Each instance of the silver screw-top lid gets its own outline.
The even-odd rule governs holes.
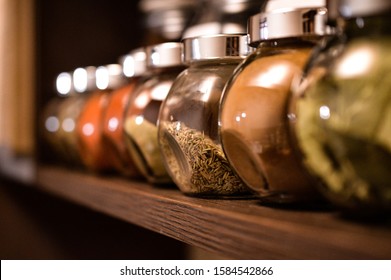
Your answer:
[[[108,64],[110,65],[100,66],[96,69],[96,87],[101,90],[111,89],[115,89],[119,87],[125,83],[125,78],[123,74],[122,67],[120,64]]]
[[[147,68],[152,69],[156,68],[160,68],[173,67],[183,65],[183,58],[182,60],[183,52],[183,44],[179,42],[169,42],[146,47],[147,64]]]
[[[144,48],[139,48],[132,51],[128,54],[121,57],[120,59],[120,63],[122,66],[123,73],[126,77],[130,78],[131,77],[137,77],[143,75],[146,71],[146,52]]]
[[[251,16],[248,21],[248,33],[250,37],[250,45],[255,46],[262,40],[316,35],[319,36],[329,34],[330,30],[327,24],[327,12],[325,0],[307,0],[299,1],[277,0],[269,0],[264,7],[262,7],[261,13]]]
[[[72,74],[73,83],[73,87],[75,91],[80,93],[85,92],[91,91],[96,89],[96,77],[95,75],[96,67],[92,66],[87,66],[89,67],[80,67],[75,69]]]
[[[365,16],[379,14],[383,12],[391,10],[391,0],[337,0],[338,4],[338,10],[341,16],[345,18]]]
[[[68,72],[61,72],[56,78],[55,86],[56,88],[57,94],[60,96],[66,96],[72,93],[73,91],[72,77],[72,73]]]
[[[247,56],[251,51],[251,49],[248,44],[248,34],[216,34],[218,35],[201,36],[192,38],[188,38],[183,40],[184,48],[184,62],[189,63],[193,61],[197,61],[213,59],[241,59]]]
[[[265,14],[261,14],[260,19],[260,39],[265,40],[283,38],[306,36],[313,35],[327,35],[327,9],[323,8],[304,8],[288,11],[277,11]]]
[[[260,22],[261,17],[261,13],[259,13],[249,17],[247,25],[247,31],[249,38],[249,44],[252,46],[256,46],[261,40],[260,32],[261,28],[260,23],[261,25],[261,20]]]

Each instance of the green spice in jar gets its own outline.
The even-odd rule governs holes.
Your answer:
[[[158,117],[160,108],[163,101],[166,97],[177,75],[185,68],[182,62],[182,43],[170,42],[146,47],[146,56],[147,72],[140,83],[136,86],[135,91],[125,111],[124,132],[127,151],[144,178],[150,183],[159,184],[173,183],[165,168],[158,144]]]

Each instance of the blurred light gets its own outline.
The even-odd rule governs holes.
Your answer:
[[[94,125],[90,123],[87,123],[83,125],[82,130],[83,134],[87,136],[91,136],[94,132]]]
[[[45,122],[45,128],[50,132],[54,132],[58,131],[60,124],[59,126],[59,121],[57,117],[53,116],[51,116],[47,118]]]
[[[57,78],[56,81],[56,88],[59,94],[65,95],[70,93],[72,86],[72,79],[71,74],[67,73],[60,73]]]
[[[62,124],[62,126],[63,130],[67,132],[71,132],[74,131],[75,127],[75,123],[73,119],[69,118],[65,118]]]
[[[74,87],[77,92],[84,92],[87,90],[88,80],[88,74],[85,68],[77,68],[73,73],[73,77]]]
[[[96,73],[96,87],[97,85],[98,89],[103,90],[107,89],[107,88],[109,84],[109,72],[107,68],[103,66],[101,66],[97,68]]]

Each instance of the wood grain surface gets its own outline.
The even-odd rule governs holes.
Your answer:
[[[333,210],[278,209],[261,205],[257,199],[240,199],[232,200],[195,198],[184,195],[175,187],[161,187],[117,177],[99,176],[56,167],[40,166],[38,170],[37,188],[47,191],[87,207],[184,242],[233,259],[391,259],[391,224],[387,222],[374,223],[346,220]]]

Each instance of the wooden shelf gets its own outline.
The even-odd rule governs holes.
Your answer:
[[[100,177],[56,167],[40,166],[38,170],[36,187],[90,208],[201,248],[235,259],[391,259],[391,227],[390,223],[368,224],[344,220],[332,211],[310,211],[287,209],[278,209],[262,206],[254,199],[230,200],[202,199],[185,196],[175,188],[165,188],[115,177]]]

